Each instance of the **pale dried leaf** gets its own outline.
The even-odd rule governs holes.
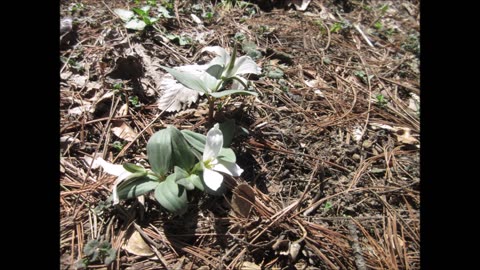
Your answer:
[[[241,270],[261,270],[261,267],[254,263],[246,261],[239,263],[236,268],[236,269]]]
[[[192,20],[196,23],[200,25],[203,24],[203,23],[199,17],[194,14],[191,14]]]
[[[372,128],[374,130],[379,129],[377,128],[388,130],[393,130],[395,129],[391,126],[385,124],[375,123],[369,123],[369,124]]]
[[[67,80],[70,76],[72,76],[73,73],[70,71],[66,71],[60,74],[60,78],[63,80]]]
[[[417,144],[419,141],[411,135],[410,130],[410,128],[397,128],[396,133],[397,138],[398,142],[405,144]]]
[[[411,98],[409,99],[409,103],[408,107],[415,112],[419,110],[420,104],[420,97],[417,95],[413,93],[411,93]]]
[[[89,91],[93,89],[101,89],[102,85],[101,83],[97,82],[88,82],[86,86],[87,87],[87,91]]]
[[[363,136],[363,132],[361,127],[357,126],[356,126],[353,131],[353,136],[352,134],[353,139],[355,142],[359,142],[362,138]]]
[[[126,171],[122,165],[113,164],[104,160],[103,158],[99,157],[95,159],[95,160],[88,156],[84,156],[83,158],[86,162],[89,167],[91,163],[91,169],[96,169],[100,167],[102,167],[106,173],[116,176],[119,176],[128,171]]]
[[[135,230],[130,236],[126,243],[121,247],[130,253],[138,256],[142,256],[146,257],[154,255],[154,253],[151,249],[149,245],[144,240],[139,232]]]
[[[174,112],[182,110],[194,103],[198,100],[199,92],[186,87],[182,84],[177,81],[173,76],[167,73],[161,78],[160,83],[161,96],[157,103],[159,108],[168,112]],[[208,67],[208,65],[199,65],[196,64],[192,65],[187,65],[179,67],[175,67],[175,69],[184,72],[188,72],[193,75],[200,76]]]
[[[123,104],[117,112],[116,115],[118,117],[126,116],[128,113],[128,104],[126,103],[127,104]]]
[[[79,75],[75,74],[77,75],[72,75],[70,78],[71,83],[76,87],[78,88],[82,88],[84,87],[86,83],[88,78],[87,76],[83,76]]]
[[[136,138],[137,134],[130,126],[123,121],[114,121],[111,129],[114,134],[118,137],[125,140],[130,142],[132,141]]]
[[[69,136],[63,136],[60,138],[60,142],[63,143],[71,143],[75,144],[76,143],[80,143],[80,140],[76,138]]]
[[[92,106],[91,104],[87,104],[85,105],[79,106],[68,110],[68,114],[75,115],[80,115],[91,110]]]
[[[291,1],[295,6],[296,9],[301,11],[305,11],[311,1],[312,0],[291,0]]]
[[[169,112],[173,112],[182,110],[189,106],[198,100],[199,92],[188,88],[181,84],[176,81],[170,74],[166,74],[163,79],[160,87],[163,91],[162,95],[157,102],[159,109]]]

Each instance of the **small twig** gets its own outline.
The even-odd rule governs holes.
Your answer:
[[[367,268],[362,253],[358,238],[357,231],[352,220],[350,218],[350,222],[348,222],[347,226],[352,239],[352,247],[355,259],[355,263],[357,267],[358,270],[366,270]]]
[[[361,35],[368,44],[369,46],[373,48],[374,46],[369,39],[360,28],[357,24],[353,24],[354,27]]]

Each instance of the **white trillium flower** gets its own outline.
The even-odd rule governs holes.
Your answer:
[[[236,163],[226,161],[218,158],[218,157],[223,145],[223,134],[219,127],[218,122],[207,134],[205,147],[201,164],[203,169],[203,179],[208,188],[212,189],[213,191],[217,191],[220,187],[223,181],[223,176],[220,172],[225,173],[232,176],[240,176],[243,171]]]

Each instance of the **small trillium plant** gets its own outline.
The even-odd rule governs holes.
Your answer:
[[[236,157],[233,151],[229,148],[224,147],[224,135],[218,123],[208,132],[207,136],[186,130],[180,131],[171,125],[155,133],[147,143],[147,154],[151,170],[129,163],[123,165],[125,171],[118,176],[113,187],[112,198],[114,204],[118,204],[120,200],[137,197],[152,191],[157,201],[165,208],[171,212],[178,214],[182,214],[186,211],[188,202],[187,191],[195,189],[210,191],[214,193],[221,187],[223,180],[222,173],[238,177],[243,171],[236,163]]]
[[[203,51],[213,52],[217,56],[199,70],[199,72],[190,72],[179,70],[174,68],[162,67],[184,86],[207,96],[209,103],[209,116],[212,120],[214,104],[214,99],[234,94],[257,95],[257,93],[252,91],[248,91],[248,81],[241,76],[247,74],[260,74],[262,69],[248,56],[242,56],[237,58],[237,50],[235,46],[231,56],[222,48],[217,46],[203,48]],[[226,89],[229,84],[231,89]],[[229,83],[233,81],[231,85]]]

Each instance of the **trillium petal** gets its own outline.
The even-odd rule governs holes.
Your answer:
[[[244,74],[260,74],[261,70],[259,66],[248,56],[241,56],[235,61],[235,65],[232,71],[232,76]]]
[[[223,176],[219,173],[209,169],[204,169],[203,174],[203,179],[208,188],[213,189],[211,190],[217,191],[220,187],[223,181]]]
[[[118,191],[117,190],[118,185],[130,175],[133,174],[129,172],[125,170],[125,171],[118,176],[114,183],[112,195],[113,199],[113,205],[115,205],[119,203]]]
[[[241,174],[244,170],[239,167],[236,163],[233,163],[225,161],[219,159],[217,164],[214,165],[212,169],[216,171],[222,172],[228,174],[232,176],[240,176]]]
[[[206,137],[206,142],[204,151],[203,156],[203,161],[207,161],[213,158],[213,159],[217,157],[223,145],[223,135],[220,129],[219,128],[218,124],[215,124],[214,128],[210,129]]]

